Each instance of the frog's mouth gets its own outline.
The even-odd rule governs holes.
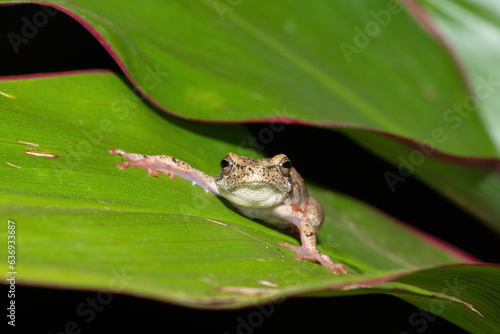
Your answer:
[[[223,197],[236,205],[244,207],[259,208],[266,208],[273,207],[282,203],[289,195],[288,191],[276,187],[272,185],[260,183],[253,183],[249,184],[245,184],[229,189],[220,190]]]

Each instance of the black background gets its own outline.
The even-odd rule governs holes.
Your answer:
[[[282,332],[286,333],[313,332],[324,333],[345,332],[423,333],[462,332],[459,328],[440,318],[436,318],[394,297],[383,295],[372,295],[335,298],[304,298],[288,300],[279,305],[274,305],[270,315],[256,308],[228,311],[211,311],[191,309],[132,296],[116,295],[87,323],[88,318],[77,315],[76,310],[79,304],[90,298],[96,298],[96,292],[64,290],[17,285],[16,302],[16,330],[27,329],[34,333],[59,333],[65,331],[65,326],[74,320],[80,333],[124,332],[128,331],[153,332],[254,333]],[[273,133],[273,140],[264,139],[266,154],[286,153],[306,180],[358,198],[408,223],[447,241],[486,262],[499,262],[498,245],[498,237],[481,223],[443,198],[411,176],[392,193],[382,175],[386,171],[397,173],[397,169],[381,160],[339,133],[326,129],[287,125],[282,131]],[[16,54],[7,36],[13,32],[19,35],[24,24],[23,17],[30,19],[41,9],[36,4],[0,7],[0,76],[87,69],[106,68],[121,74],[121,71],[94,37],[70,17],[60,12],[52,17],[31,36],[28,42],[17,45],[19,50]],[[258,138],[269,124],[254,124],[247,127]],[[271,306],[266,306],[263,310],[270,310]]]

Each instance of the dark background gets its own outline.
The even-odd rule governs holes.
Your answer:
[[[283,332],[287,333],[310,332],[329,333],[338,332],[428,333],[463,332],[458,327],[440,318],[435,318],[394,297],[383,295],[372,295],[335,298],[295,298],[275,306],[270,315],[259,318],[258,314],[265,314],[256,308],[228,311],[210,311],[191,309],[131,296],[113,295],[111,300],[89,323],[75,313],[77,306],[89,298],[96,298],[96,292],[63,290],[17,285],[16,302],[16,329],[36,333],[59,333],[65,331],[65,326],[72,321],[76,321],[75,333],[98,333],[131,331],[156,332],[251,333]],[[481,223],[434,192],[411,176],[392,193],[382,175],[387,170],[397,173],[397,169],[381,160],[339,133],[331,130],[288,125],[283,130],[273,134],[273,140],[265,145],[266,154],[286,153],[306,179],[360,199],[408,223],[447,241],[486,262],[499,262],[500,254],[489,251],[498,248],[498,237]],[[26,43],[20,43],[16,54],[7,36],[13,31],[19,35],[24,24],[23,17],[30,19],[41,7],[34,5],[0,6],[0,76],[87,69],[106,68],[121,74],[121,71],[99,43],[78,23],[63,13],[54,14],[42,27],[31,30],[32,37]],[[257,136],[269,124],[254,124],[247,127]],[[256,327],[248,327],[243,324],[261,320]],[[328,147],[326,160],[323,152]]]

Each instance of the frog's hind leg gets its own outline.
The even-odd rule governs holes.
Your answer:
[[[348,274],[348,270],[341,264],[337,264],[332,261],[328,255],[319,252],[316,247],[317,243],[316,235],[318,230],[307,218],[305,214],[301,211],[298,211],[290,206],[289,210],[286,206],[277,212],[280,216],[280,217],[289,221],[298,227],[301,239],[302,246],[297,246],[282,242],[279,244],[290,249],[296,253],[296,259],[301,261],[305,259],[311,261],[317,261],[329,269],[335,274],[340,275],[341,273]]]

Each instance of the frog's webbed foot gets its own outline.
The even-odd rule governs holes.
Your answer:
[[[110,148],[109,152],[113,154],[118,154],[122,156],[128,160],[117,164],[116,166],[120,169],[124,170],[128,167],[141,167],[145,169],[150,176],[157,177],[158,175],[157,170],[151,167],[155,167],[153,163],[153,159],[149,156],[141,154],[128,153],[120,149]]]
[[[295,246],[284,242],[280,242],[280,245],[288,248],[295,252],[297,256],[295,259],[301,261],[305,259],[311,261],[316,261],[320,263],[324,266],[331,270],[335,274],[340,276],[341,272],[348,275],[348,270],[341,264],[333,263],[333,262],[328,255],[321,253],[315,249],[309,248],[303,245],[301,246]]]

